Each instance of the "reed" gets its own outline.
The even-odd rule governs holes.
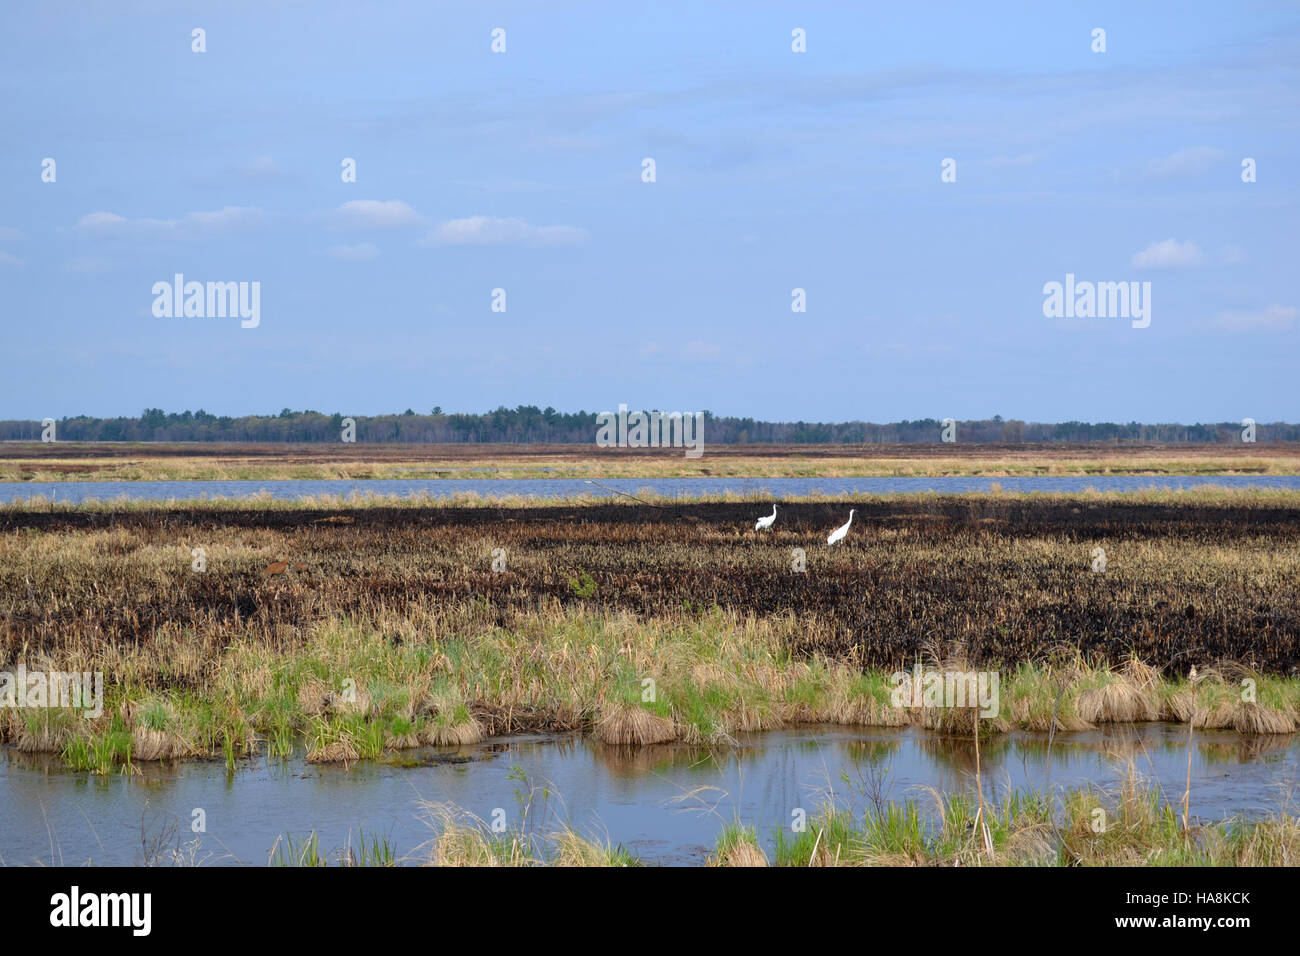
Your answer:
[[[810,819],[807,831],[792,837],[781,830],[773,835],[776,865],[907,866],[1295,866],[1300,858],[1300,820],[1289,800],[1267,816],[1183,825],[1179,808],[1165,804],[1158,790],[1131,770],[1111,789],[1092,787],[1065,790],[1054,802],[1045,792],[1011,791],[992,804],[966,792],[943,794],[929,789],[930,809],[915,800],[888,801],[858,816],[842,808],[829,809]],[[733,823],[722,832],[711,859],[717,865],[748,865],[747,853],[763,853],[758,839]],[[750,841],[754,849],[738,854],[735,848],[740,841]]]

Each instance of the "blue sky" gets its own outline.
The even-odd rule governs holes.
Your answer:
[[[1300,6],[1279,3],[733,4],[222,2],[8,3],[0,18],[0,293],[5,303],[0,418],[134,414],[146,406],[239,414],[301,407],[356,414],[541,404],[565,410],[655,407],[792,420],[1015,417],[1034,420],[1299,420],[1300,293],[1295,286],[1300,156]],[[1126,319],[1046,319],[1043,286],[1070,273],[1080,280],[1152,282],[1151,326],[1135,330]],[[155,318],[151,286],[179,272],[188,280],[260,282],[261,325],[245,330],[235,318]],[[344,157],[357,160],[357,183],[340,181]],[[940,182],[941,161],[956,159],[957,182]],[[490,311],[492,289],[506,289],[507,312]],[[807,313],[791,312],[793,288],[806,289]],[[191,52],[192,28],[205,29],[207,53]],[[806,30],[807,53],[791,52],[793,28]],[[655,159],[657,182],[641,182],[642,158]],[[1256,160],[1257,182],[1242,183],[1242,158]],[[490,51],[494,27],[506,29],[506,53]],[[41,182],[43,158],[56,160],[56,182]],[[1106,29],[1106,53],[1091,51],[1095,27]]]

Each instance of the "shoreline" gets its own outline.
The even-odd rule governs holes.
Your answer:
[[[442,661],[463,661],[460,667],[428,666],[433,648],[403,649],[361,629],[346,627],[298,655],[273,655],[248,643],[229,648],[213,688],[206,692],[110,685],[99,717],[90,720],[67,708],[0,708],[0,744],[25,753],[57,754],[69,770],[131,773],[139,762],[224,759],[228,766],[261,754],[286,757],[305,747],[307,763],[385,762],[403,751],[535,734],[578,732],[608,745],[638,747],[667,743],[732,748],[739,734],[819,725],[866,729],[918,729],[956,740],[990,739],[1015,731],[1062,735],[1121,725],[1173,723],[1195,730],[1233,731],[1245,738],[1292,736],[1300,727],[1300,677],[1273,677],[1234,666],[1201,668],[1192,679],[1168,677],[1133,659],[1121,666],[1076,662],[998,668],[1000,691],[992,709],[908,691],[911,673],[865,670],[823,659],[794,660],[774,645],[759,654],[737,650],[735,659],[691,649],[691,642],[665,642],[654,654],[680,658],[675,669],[627,666],[610,642],[589,645],[604,661],[567,663],[570,641],[546,642],[547,668],[570,668],[551,683],[527,678],[522,688],[499,660],[531,654],[518,640],[501,633],[486,641],[449,641],[436,651]],[[953,659],[915,665],[929,674],[974,673],[975,665]],[[590,634],[626,639],[626,628],[597,626]],[[655,700],[645,701],[643,673],[654,673]],[[473,693],[485,680],[499,689],[493,697]],[[695,676],[704,670],[712,677],[703,687]],[[278,672],[267,687],[267,670]]]
[[[709,445],[702,458],[686,458],[679,450],[610,448],[598,450],[590,444],[517,445],[477,444],[211,443],[148,443],[0,442],[0,481],[189,480],[378,480],[460,478],[671,478],[716,477],[732,478],[1005,477],[1133,475],[1138,476],[1184,475],[1195,476],[1300,475],[1300,442],[1113,445],[1108,443],[996,444],[922,443],[870,444]]]

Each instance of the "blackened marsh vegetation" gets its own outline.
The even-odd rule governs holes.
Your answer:
[[[771,531],[753,531],[758,502],[735,501],[495,506],[237,507],[177,505],[121,511],[6,509],[0,516],[0,659],[151,643],[163,632],[186,635],[210,652],[249,632],[290,648],[312,624],[343,617],[366,620],[416,607],[452,611],[465,626],[512,627],[536,613],[573,608],[660,621],[686,620],[715,608],[738,615],[786,620],[792,656],[820,655],[862,668],[906,667],[929,651],[959,651],[971,663],[1002,667],[1062,654],[1119,663],[1132,656],[1175,673],[1227,660],[1269,673],[1292,674],[1300,660],[1300,600],[1294,586],[1300,566],[1300,494],[1271,492],[1212,495],[912,496],[873,500],[788,502]],[[825,546],[826,531],[842,523],[851,506],[859,512],[851,535],[835,549]],[[1091,554],[1098,546],[1106,551],[1106,572],[1093,572]],[[206,571],[191,571],[193,548],[205,549]],[[792,571],[796,547],[806,551],[806,573]],[[269,565],[291,562],[284,574],[267,575]],[[504,570],[492,570],[496,549],[504,551]]]
[[[1253,735],[1295,732],[1300,716],[1300,682],[1294,678],[1297,491],[1200,491],[1056,497],[992,494],[787,501],[775,528],[756,533],[752,522],[771,502],[744,499],[608,501],[369,499],[308,503],[258,500],[66,506],[30,501],[0,508],[0,667],[104,672],[103,714],[88,719],[58,708],[3,709],[0,740],[20,750],[58,753],[69,766],[107,774],[153,760],[222,756],[228,765],[263,750],[286,757],[303,745],[311,762],[347,762],[420,746],[462,746],[493,734],[580,730],[610,745],[734,742],[736,734],[802,723],[927,728],[941,734],[1084,729],[1101,723],[1170,720]],[[973,709],[894,700],[888,674],[921,660],[948,670],[995,669],[1005,678],[997,714],[976,723]],[[822,543],[852,505],[861,516],[841,546]],[[1097,547],[1109,554],[1104,574],[1090,568]]]

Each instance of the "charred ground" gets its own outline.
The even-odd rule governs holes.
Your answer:
[[[761,507],[751,503],[563,505],[551,507],[230,509],[169,507],[120,513],[11,511],[0,515],[0,663],[32,651],[49,654],[153,641],[160,629],[190,634],[210,652],[248,631],[291,646],[310,623],[341,615],[367,619],[411,605],[455,607],[486,625],[510,627],[547,607],[578,605],[671,622],[716,608],[762,617],[789,616],[800,624],[790,650],[797,656],[819,654],[867,668],[891,668],[958,647],[971,661],[1005,665],[1067,653],[1120,663],[1131,655],[1174,672],[1226,660],[1285,675],[1300,665],[1300,603],[1293,585],[1300,567],[1300,509],[1256,503],[988,495],[783,504],[773,532],[752,530]],[[842,546],[827,548],[825,534],[844,521],[851,507],[858,509],[852,531]],[[1107,571],[1096,574],[1090,565],[1096,546],[1106,551]],[[191,549],[204,548],[206,572],[191,571]],[[797,574],[795,549],[804,549],[807,571]],[[290,564],[281,574],[267,572],[279,560]],[[491,569],[496,548],[506,570]]]

